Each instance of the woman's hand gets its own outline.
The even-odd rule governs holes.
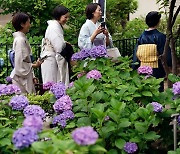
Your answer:
[[[39,57],[38,59],[35,64],[34,62],[32,65],[33,68],[38,68],[44,61],[42,59],[41,61]]]
[[[92,43],[93,41],[94,43],[94,40],[98,34],[102,33],[104,31],[104,27],[103,29],[100,25],[93,33],[90,38]]]
[[[105,28],[104,28],[100,26],[95,30],[94,34],[95,33],[97,35],[103,32]]]
[[[104,29],[103,34],[107,37],[109,37],[109,33],[107,29]]]

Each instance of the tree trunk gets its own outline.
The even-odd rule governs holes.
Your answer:
[[[163,55],[162,53],[161,60],[162,64],[166,73],[167,78],[169,74],[170,74],[170,71],[171,72],[167,64],[167,58],[169,45],[171,45],[171,49],[172,63],[172,73],[176,75],[177,75],[177,61],[175,47],[175,41],[173,35],[172,29],[176,19],[177,15],[179,11],[179,7],[177,10],[174,16],[173,15],[175,5],[176,1],[177,0],[172,0],[170,1],[169,16],[167,24],[167,36],[165,45]],[[167,79],[168,87],[172,87],[172,83],[168,80],[168,78]]]

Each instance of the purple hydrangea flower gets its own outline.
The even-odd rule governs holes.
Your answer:
[[[26,118],[23,123],[23,126],[26,127],[33,127],[33,129],[34,129],[38,132],[40,132],[42,130],[43,126],[43,119],[42,121],[41,117],[37,116],[33,116],[35,115],[31,116],[26,117]]]
[[[52,123],[53,124],[60,124],[62,128],[65,128],[66,126],[66,120],[65,119],[61,119],[63,118],[59,115],[55,117],[54,116]]]
[[[63,129],[66,125],[66,120],[71,119],[75,118],[74,117],[74,113],[70,110],[66,110],[68,111],[65,111],[59,115],[55,117],[54,118],[52,123],[55,124],[60,124],[62,128],[63,126]]]
[[[65,120],[72,119],[74,119],[74,113],[70,110],[66,110],[68,111],[64,111],[64,112],[60,114]]]
[[[177,122],[180,127],[180,116],[179,117],[178,115]]]
[[[38,140],[38,138],[37,131],[30,127],[22,127],[24,128],[19,128],[18,130],[14,132],[13,136],[12,141],[16,148],[21,149],[25,148],[23,147],[28,147],[34,142]]]
[[[66,89],[65,84],[61,83],[55,83],[55,84],[51,86],[50,91],[55,95],[56,99],[58,99],[64,95],[65,95]]]
[[[83,60],[87,58],[88,56],[89,58],[89,53],[90,49],[82,49],[81,51],[73,54],[71,58],[73,61],[79,60]]]
[[[107,121],[110,119],[109,116],[106,116],[104,120]]]
[[[151,75],[152,75],[153,71],[153,69],[151,67],[147,66],[140,66],[138,69],[138,74]]]
[[[124,146],[124,150],[129,154],[135,153],[137,151],[138,147],[136,143],[131,142],[127,142]]]
[[[6,78],[7,83],[12,83],[12,78],[9,76],[7,77]]]
[[[78,74],[77,77],[78,78],[83,77],[81,76],[85,75],[85,72],[82,72]]]
[[[72,83],[69,83],[68,88],[72,88],[74,86],[74,82],[70,82]]]
[[[177,82],[173,84],[173,91],[174,95],[180,95],[180,81],[178,82]]]
[[[36,105],[28,105],[24,110],[23,112],[25,116],[25,117],[32,116],[32,115],[41,117],[43,119],[45,116],[45,112],[40,106]]]
[[[6,86],[6,84],[0,84],[0,96],[4,94],[3,91],[3,90]]]
[[[87,127],[76,128],[72,133],[72,137],[77,144],[82,145],[88,145],[95,144],[95,143],[98,138],[98,133],[90,126],[85,126]]]
[[[92,78],[98,80],[102,77],[101,73],[97,70],[91,70],[91,71],[87,73],[86,78],[88,79]]]
[[[103,57],[107,57],[107,51],[104,45],[99,45],[101,46],[96,46],[92,48],[89,52],[89,54],[92,58]]]
[[[54,83],[55,85],[55,82],[53,81],[49,82],[48,82],[44,84],[43,85],[43,89],[45,90],[49,90]]]
[[[8,84],[10,85],[3,86],[5,85],[1,86],[0,91],[0,95],[11,95],[15,93],[16,94],[20,94],[21,92],[20,88],[17,86],[13,84]]]
[[[22,110],[27,106],[29,105],[29,101],[28,101],[27,97],[26,97],[22,95],[15,95],[17,96],[13,96],[10,101],[9,105],[15,110]]]
[[[164,107],[160,104],[156,102],[155,102],[150,103],[153,105],[154,111],[155,112],[162,112],[163,108]]]
[[[64,95],[66,96],[63,96],[59,99],[57,100],[53,106],[53,107],[55,111],[55,112],[60,113],[61,113],[68,110],[72,110],[72,104],[73,106],[71,99],[68,95]]]

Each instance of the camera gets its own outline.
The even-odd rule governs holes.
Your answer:
[[[101,25],[102,28],[105,28],[105,22],[102,22]]]

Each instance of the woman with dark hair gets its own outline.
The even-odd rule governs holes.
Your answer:
[[[89,48],[90,50],[93,46],[104,45],[108,47],[112,47],[113,46],[112,41],[112,39],[105,25],[100,25],[102,24],[98,22],[100,19],[102,15],[102,13],[101,9],[100,4],[96,3],[91,3],[89,4],[88,4],[85,11],[87,20],[86,21],[81,28],[78,39],[78,45],[80,49],[85,48]]]
[[[43,46],[41,54],[41,57],[47,56],[47,57],[44,61],[44,62],[41,66],[43,83],[46,83],[52,81],[57,82],[61,82],[68,86],[69,82],[69,62],[71,58],[73,50],[71,45],[64,40],[63,24],[64,26],[68,20],[70,15],[69,11],[66,7],[62,6],[57,6],[53,11],[53,16],[54,20],[51,20],[47,21],[48,25],[48,26],[45,33],[45,37],[42,42],[42,48]]]
[[[143,32],[138,40],[138,42],[133,54],[133,62],[139,62],[139,65],[134,65],[133,63],[133,68],[136,69],[140,66],[149,66],[153,68],[153,76],[157,78],[164,78],[166,74],[163,67],[160,58],[159,60],[159,56],[163,54],[166,40],[166,35],[158,31],[157,29],[160,23],[161,14],[159,12],[155,11],[152,11],[147,14],[145,21],[148,27],[148,29]],[[171,60],[171,56],[170,47],[168,53],[167,58],[167,62],[170,67],[172,64]],[[163,81],[160,85],[159,91],[161,92],[164,91],[164,83]]]
[[[32,63],[30,56],[32,54],[31,49],[31,48],[26,37],[26,33],[29,32],[30,26],[31,26],[30,22],[30,18],[27,14],[20,12],[21,13],[17,13],[13,16],[12,23],[12,24],[16,31],[17,32],[13,33],[14,38],[13,45],[13,49],[15,52],[14,68],[11,74],[12,82],[20,88],[22,93],[34,93],[35,91],[34,83],[36,82],[33,70],[33,68],[36,68],[40,66],[42,62],[38,59],[36,63]]]

